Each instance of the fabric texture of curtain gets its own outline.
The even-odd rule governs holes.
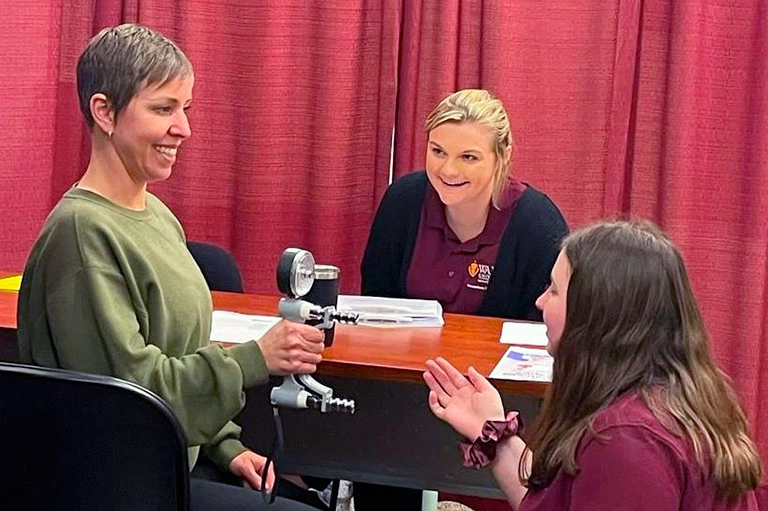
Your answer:
[[[20,269],[47,212],[84,171],[89,149],[88,133],[77,105],[75,65],[84,44],[102,27],[134,20],[157,29],[178,42],[193,62],[196,82],[191,120],[193,135],[183,146],[170,180],[150,186],[182,220],[189,238],[216,243],[230,250],[240,264],[249,292],[277,292],[274,274],[280,252],[289,245],[311,249],[317,261],[342,267],[341,291],[355,292],[359,286],[359,264],[378,197],[387,184],[394,118],[399,4],[374,0],[338,1],[317,3],[277,0],[263,2],[118,0],[82,2],[67,0],[58,4],[40,1],[25,3],[21,12],[14,6],[13,32],[1,36],[0,48],[15,59],[0,65],[3,125],[10,138],[0,148],[8,163],[2,174],[10,177],[2,193],[7,205],[17,204],[3,231],[2,264]]]
[[[483,87],[495,92],[507,105],[517,146],[513,172],[552,196],[574,228],[603,217],[648,218],[660,224],[675,240],[685,258],[718,362],[732,378],[753,425],[764,459],[768,459],[768,429],[759,426],[768,421],[768,349],[764,347],[768,328],[768,199],[763,191],[768,187],[768,2],[670,2],[659,0],[539,2],[534,0],[425,0],[410,2],[403,16],[396,123],[395,176],[423,167],[426,144],[423,121],[439,100],[455,89]]]
[[[514,173],[551,196],[574,228],[601,217],[650,217],[670,233],[684,254],[720,366],[734,379],[766,459],[768,455],[768,409],[768,201],[768,7],[766,0],[686,2],[659,0],[572,0],[554,3],[534,0],[336,0],[324,2],[273,0],[258,2],[187,0],[0,1],[6,24],[0,39],[0,140],[3,228],[0,232],[0,267],[20,270],[49,209],[82,173],[88,155],[88,136],[76,100],[75,63],[85,42],[102,27],[128,21],[145,22],[176,40],[192,60],[196,76],[191,139],[184,144],[172,179],[151,187],[179,216],[190,238],[221,244],[232,252],[242,268],[248,292],[273,292],[276,259],[286,246],[310,248],[319,262],[341,266],[343,292],[357,292],[359,263],[375,207],[387,183],[394,126],[394,175],[422,167],[427,143],[422,121],[438,100],[457,88],[484,87],[496,93],[508,107],[516,142]]]

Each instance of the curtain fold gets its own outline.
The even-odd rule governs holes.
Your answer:
[[[40,0],[24,4],[28,12],[17,12],[19,32],[3,35],[0,43],[9,55],[26,53],[33,61],[30,69],[19,69],[33,94],[19,95],[19,76],[5,71],[5,100],[15,106],[5,131],[18,138],[4,152],[34,147],[34,174],[25,173],[20,154],[4,172],[13,178],[6,203],[16,194],[33,195],[10,220],[1,259],[6,266],[20,269],[46,214],[66,189],[82,174],[89,154],[89,136],[77,104],[75,65],[84,44],[102,27],[127,22],[141,22],[176,40],[193,62],[196,80],[191,120],[193,135],[183,146],[171,180],[149,187],[171,206],[184,225],[189,238],[217,243],[232,251],[241,266],[249,292],[276,292],[274,277],[277,260],[284,247],[297,246],[312,250],[318,262],[334,264],[342,268],[341,287],[345,293],[359,290],[359,264],[376,204],[388,181],[394,120],[400,2],[369,0],[318,2],[272,0],[255,4],[231,0],[218,1],[94,0],[89,2],[61,1],[54,7]],[[4,70],[15,72],[13,61]]]
[[[643,9],[642,44],[638,53],[638,81],[634,89],[637,101],[633,136],[628,152],[631,165],[631,185],[628,214],[655,219],[669,232],[684,254],[720,366],[731,376],[754,426],[768,421],[765,393],[768,379],[768,354],[765,349],[767,311],[768,201],[762,191],[768,188],[768,101],[768,33],[764,24],[768,16],[766,2],[746,2],[736,5],[723,0],[700,3],[673,3],[645,0]],[[754,428],[764,459],[768,459],[768,429]]]
[[[178,214],[190,238],[217,243],[232,251],[243,270],[248,292],[273,292],[276,259],[286,246],[300,246],[314,251],[317,261],[342,267],[342,292],[358,291],[359,263],[374,210],[387,184],[391,149],[395,176],[423,167],[426,144],[423,120],[440,99],[457,88],[484,87],[496,93],[509,109],[516,145],[513,173],[553,197],[573,228],[605,216],[651,218],[669,232],[683,251],[719,363],[732,378],[754,425],[768,421],[768,248],[768,72],[768,4],[767,0],[686,2],[638,0],[543,2],[536,0],[337,0],[322,2],[267,0],[260,2],[185,0],[31,0],[24,2],[0,0],[6,28],[0,36],[0,157],[0,202],[5,219],[0,234],[0,267],[20,270],[49,209],[84,171],[90,142],[76,100],[75,63],[86,41],[102,27],[130,20],[145,23],[174,38],[191,58],[196,73],[191,139],[183,146],[171,180],[150,187]],[[764,455],[768,460],[768,428],[755,428]]]
[[[397,176],[423,166],[426,137],[421,125],[428,112],[442,97],[456,88],[485,87],[498,95],[507,106],[516,140],[514,173],[551,195],[574,228],[601,217],[646,218],[656,221],[672,236],[685,257],[718,362],[732,378],[753,425],[768,421],[768,349],[764,348],[768,321],[768,199],[762,191],[768,189],[768,73],[767,1],[670,2],[663,0],[577,1],[552,3],[522,0],[462,1],[421,0],[408,3],[403,16],[394,172]],[[764,458],[768,460],[768,429],[754,428]]]
[[[284,247],[297,246],[312,250],[318,263],[334,264],[342,268],[341,287],[343,292],[356,292],[359,285],[359,265],[371,220],[388,174],[394,112],[399,10],[396,3],[365,0],[316,3],[274,0],[255,5],[232,0],[216,2],[184,2],[183,25],[174,29],[173,9],[162,2],[141,2],[142,21],[178,35],[178,40],[195,65],[196,85],[192,117],[193,137],[182,147],[183,153],[171,179],[153,187],[184,221],[189,236],[216,242],[230,249],[242,267],[249,292],[276,292],[274,274],[278,258]]]
[[[620,212],[626,212],[629,208],[629,196],[631,192],[632,164],[629,154],[633,143],[636,113],[636,86],[638,78],[638,54],[641,48],[642,0],[619,0],[617,13],[615,53],[613,68],[611,95],[606,128],[605,187],[602,212],[605,217]]]
[[[457,88],[488,88],[503,101],[509,113],[515,144],[513,173],[549,194],[561,206],[572,226],[604,215],[607,134],[610,128],[618,9],[618,5],[588,0],[553,3],[530,0],[483,1],[479,0],[417,0],[407,4],[403,17],[396,125],[395,162],[394,171],[396,176],[424,167],[426,136],[423,130],[424,119],[439,100]]]

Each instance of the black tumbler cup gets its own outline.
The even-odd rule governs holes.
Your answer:
[[[340,271],[338,267],[330,265],[320,265],[316,264],[314,271],[314,283],[310,290],[302,299],[306,301],[322,307],[331,306],[336,307],[339,291],[339,275]],[[333,342],[335,328],[335,324],[324,331],[325,335],[324,345],[329,348]],[[317,324],[320,322],[308,320],[306,324]]]

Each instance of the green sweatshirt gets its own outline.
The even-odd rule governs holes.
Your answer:
[[[254,341],[227,349],[209,343],[212,314],[211,296],[201,272],[186,247],[184,232],[177,219],[158,198],[148,193],[145,211],[127,210],[94,193],[72,187],[50,214],[27,262],[19,295],[18,318],[19,351],[22,362],[112,376],[134,382],[162,396],[179,419],[190,447],[190,469],[195,465],[199,448],[222,469],[227,470],[230,460],[245,450],[239,439],[240,428],[230,421],[245,406],[244,388],[267,382],[268,371],[259,347]]]

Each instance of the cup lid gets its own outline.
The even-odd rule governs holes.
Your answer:
[[[340,271],[338,267],[331,265],[315,264],[314,269],[314,278],[318,280],[327,280],[338,279]]]

